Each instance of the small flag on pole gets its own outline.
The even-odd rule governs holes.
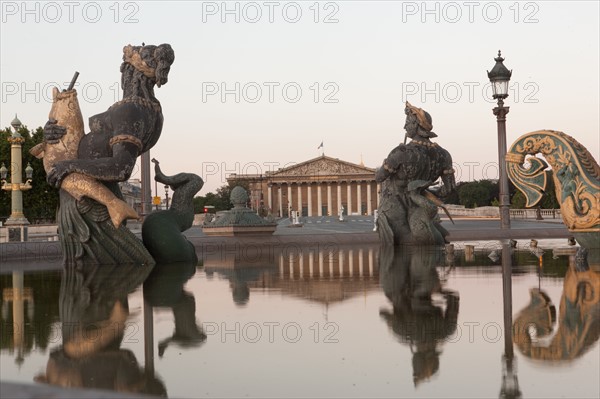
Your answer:
[[[323,148],[323,140],[320,145],[319,145],[317,149]]]

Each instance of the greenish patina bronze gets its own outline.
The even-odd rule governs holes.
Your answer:
[[[249,198],[245,189],[239,186],[235,186],[231,191],[230,200],[234,208],[225,212],[213,221],[203,225],[203,230],[205,234],[210,235],[232,236],[237,235],[252,235],[271,234],[276,230],[277,224],[262,218],[257,213],[246,206]]]
[[[563,284],[563,290],[557,319],[555,307],[548,294],[537,287],[530,290],[530,303],[517,314],[513,326],[513,341],[520,352],[526,357],[540,361],[551,363],[562,361],[567,362],[579,358],[591,348],[600,339],[600,274],[585,266],[582,270],[569,265]]]
[[[192,226],[194,218],[193,197],[202,187],[204,183],[200,177],[191,173],[180,173],[173,176],[167,176],[162,173],[157,160],[153,159],[155,166],[155,180],[170,187],[174,192],[169,210],[155,211],[146,217],[142,226],[142,239],[145,246],[156,261],[160,263],[170,263],[183,262],[196,264],[198,260],[194,247],[182,233]]]
[[[600,167],[587,149],[572,137],[562,132],[550,130],[541,130],[525,134],[514,142],[506,156],[508,176],[516,187],[526,196],[526,207],[534,207],[543,196],[547,181],[546,167],[550,164],[554,172],[553,177],[556,189],[556,196],[560,202],[563,221],[581,245],[590,249],[600,249]],[[537,153],[543,155],[546,161],[540,158],[534,157]]]
[[[401,344],[407,344],[411,347],[413,371],[413,379],[415,386],[432,377],[439,370],[441,350],[444,341],[456,333],[460,301],[459,293],[445,288],[437,271],[438,267],[446,264],[442,246],[383,246],[380,253],[380,280],[383,291],[390,302],[392,309],[381,308],[380,315]],[[434,300],[433,295],[444,297],[444,301]],[[445,306],[440,305],[445,301]]]
[[[450,153],[429,139],[438,137],[432,130],[432,120],[430,115],[423,110],[407,103],[405,108],[406,118],[406,137],[412,139],[409,143],[400,144],[392,150],[376,173],[376,179],[381,185],[381,198],[378,209],[377,228],[381,240],[384,245],[443,245],[448,232],[441,226],[437,208],[443,204],[441,199],[450,194],[456,186]],[[442,184],[437,188],[431,187],[439,178]]]

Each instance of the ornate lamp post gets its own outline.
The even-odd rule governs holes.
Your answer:
[[[508,97],[508,87],[512,71],[509,71],[503,64],[504,58],[500,57],[502,52],[498,51],[498,57],[495,58],[496,63],[490,72],[488,70],[488,78],[492,84],[493,94],[493,98],[498,100],[497,105],[493,110],[493,114],[497,117],[498,141],[499,179],[499,194],[501,226],[502,229],[510,229],[510,215],[509,208],[510,204],[507,172],[505,159],[506,151],[506,116],[509,111],[509,107],[505,107],[503,100]]]
[[[21,226],[30,225],[23,213],[23,207],[22,192],[32,188],[31,184],[33,172],[33,168],[28,163],[25,169],[26,175],[26,180],[23,184],[22,175],[22,145],[25,140],[18,131],[22,124],[15,115],[15,119],[11,122],[14,132],[8,140],[11,144],[11,171],[10,182],[7,181],[8,170],[3,163],[0,168],[0,175],[2,184],[1,188],[6,191],[11,191],[11,214],[5,224],[8,226]],[[21,240],[25,240],[27,236],[22,233]]]

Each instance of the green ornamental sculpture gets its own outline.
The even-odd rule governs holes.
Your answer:
[[[556,189],[556,196],[560,203],[561,214],[565,224],[582,246],[596,249],[600,247],[600,167],[586,148],[570,136],[562,132],[550,130],[539,130],[524,135],[515,141],[506,155],[507,169],[508,176],[515,186],[526,196],[526,207],[535,206],[543,196],[548,177],[546,170],[549,164],[554,171],[553,176]],[[540,153],[546,160],[536,157]],[[527,168],[525,163],[530,164]]]

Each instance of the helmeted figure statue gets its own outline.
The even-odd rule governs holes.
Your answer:
[[[439,371],[441,350],[445,341],[456,333],[460,302],[459,292],[444,288],[436,267],[444,264],[444,255],[440,246],[400,247],[386,246],[380,251],[380,284],[386,297],[390,300],[393,309],[380,309],[380,315],[399,342],[409,345],[412,353],[413,381],[415,386],[429,379]],[[433,294],[443,297],[444,306],[440,299],[433,300]]]
[[[451,155],[430,139],[438,136],[432,131],[432,118],[427,112],[406,102],[405,112],[406,116],[406,137],[411,138],[411,143],[401,144],[392,150],[376,173],[376,181],[382,184],[377,228],[383,244],[390,245],[412,244],[435,245],[443,245],[448,232],[441,226],[436,207],[442,204],[440,198],[444,198],[456,188]],[[438,190],[428,189],[441,177],[441,185]]]

